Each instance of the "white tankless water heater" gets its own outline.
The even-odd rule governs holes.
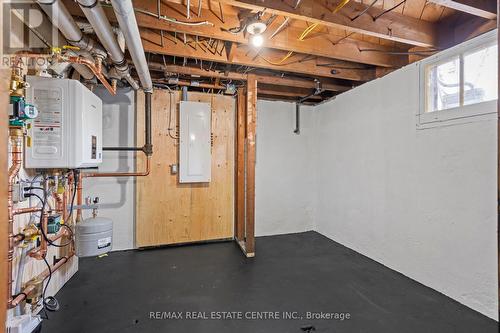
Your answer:
[[[102,100],[93,93],[77,80],[40,77],[36,76],[27,76],[28,86],[26,94],[27,102],[33,104],[38,108],[39,114],[37,118],[30,121],[31,126],[28,130],[28,139],[25,151],[26,168],[78,168],[97,167],[102,161]]]

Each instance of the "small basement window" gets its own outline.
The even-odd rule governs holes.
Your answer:
[[[493,104],[498,99],[498,59],[497,34],[495,30],[424,60],[420,65],[421,85],[423,85],[421,100],[420,123],[439,122],[447,120],[492,113],[492,109],[489,104]]]

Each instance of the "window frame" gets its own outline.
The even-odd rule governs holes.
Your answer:
[[[496,29],[456,46],[420,61],[419,66],[419,85],[420,89],[419,104],[418,124],[421,125],[446,122],[455,122],[463,120],[467,118],[476,117],[481,120],[484,115],[497,114],[496,109],[497,99],[467,105],[463,105],[464,101],[464,57],[481,49],[497,44],[497,29]],[[460,86],[459,90],[460,96],[459,100],[460,106],[448,109],[427,112],[429,95],[428,82],[428,74],[431,68],[445,63],[458,56],[460,63]],[[483,107],[486,105],[491,105],[491,107]],[[486,111],[492,109],[496,111]]]

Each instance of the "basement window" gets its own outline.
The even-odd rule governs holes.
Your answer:
[[[421,124],[457,119],[487,114],[496,112],[496,101],[498,97],[498,59],[497,34],[495,30],[426,59],[420,63],[421,91],[421,104],[419,120]]]

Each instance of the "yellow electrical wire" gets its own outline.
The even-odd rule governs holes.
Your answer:
[[[277,62],[274,62],[263,57],[263,56],[259,55],[260,58],[266,62],[272,65],[280,66],[281,65],[286,65],[282,63],[289,58],[295,53],[293,51],[289,51],[287,55],[285,55],[282,59]],[[311,32],[315,30],[319,23],[314,23],[306,28],[301,34],[298,38],[299,41],[303,41]],[[336,7],[332,12],[334,14],[336,13],[343,8],[346,4],[350,2],[350,0],[342,0]]]

